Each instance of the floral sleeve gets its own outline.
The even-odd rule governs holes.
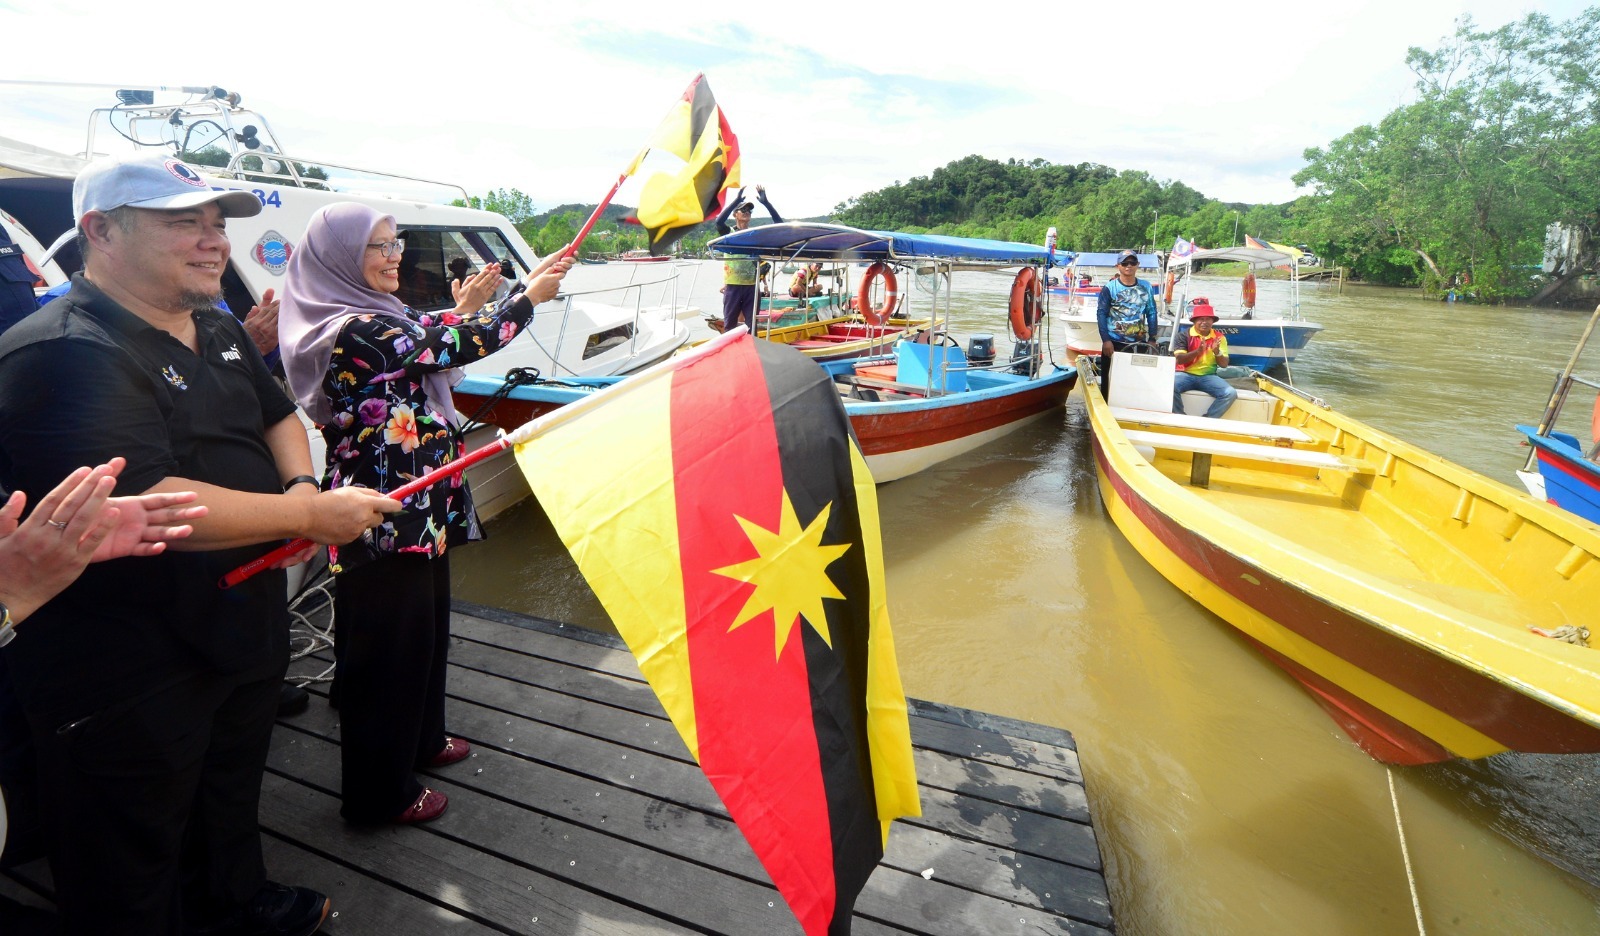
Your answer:
[[[497,351],[521,332],[531,317],[534,305],[522,294],[463,317],[451,311],[411,312],[416,324],[406,325],[391,318],[363,316],[347,322],[339,337],[344,352],[356,366],[373,372],[376,381],[419,377],[428,373],[459,367]]]

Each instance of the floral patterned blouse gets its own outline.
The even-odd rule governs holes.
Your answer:
[[[422,381],[423,375],[463,365],[499,350],[525,327],[534,309],[527,297],[522,294],[464,317],[450,311],[424,313],[406,309],[413,322],[404,324],[389,316],[358,316],[347,321],[334,348],[322,386],[336,415],[322,430],[327,449],[327,468],[321,485],[327,490],[352,484],[386,492],[464,455],[464,443],[444,415],[429,405]],[[448,546],[482,538],[471,497],[461,474],[406,499],[404,511],[351,543],[329,549],[331,569],[336,573],[388,554],[414,552],[443,556]]]

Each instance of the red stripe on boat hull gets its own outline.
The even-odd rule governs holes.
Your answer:
[[[1009,395],[972,403],[880,414],[851,413],[850,420],[864,455],[869,456],[914,450],[976,434],[1012,423],[1063,405],[1076,380],[1075,375],[1069,379]]]
[[[1281,626],[1513,750],[1548,753],[1600,752],[1599,730],[1361,620],[1245,562],[1157,510],[1111,470],[1097,435],[1094,448],[1099,467],[1118,497],[1167,549],[1210,581]],[[1315,686],[1303,678],[1304,667],[1284,667],[1324,701],[1334,703],[1343,714],[1335,717],[1368,752],[1396,751],[1397,763],[1428,762],[1444,750],[1434,741],[1331,682],[1321,679]],[[1247,591],[1245,575],[1260,582]]]

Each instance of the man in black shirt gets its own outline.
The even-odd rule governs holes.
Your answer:
[[[189,166],[173,158],[143,156],[99,161],[83,170],[74,185],[75,228],[51,249],[77,235],[86,260],[70,291],[0,337],[0,485],[38,499],[74,467],[127,457],[118,488],[129,494],[195,490],[208,511],[190,536],[158,557],[101,562],[41,609],[3,653],[37,749],[46,839],[65,934],[312,933],[329,911],[322,894],[266,882],[256,818],[261,779],[288,648],[284,573],[277,569],[225,592],[216,585],[222,574],[288,537],[305,536],[319,543],[347,543],[400,504],[354,487],[318,493],[303,427],[238,320],[214,309],[230,253],[225,218],[258,214],[261,202],[247,192],[214,190]]]

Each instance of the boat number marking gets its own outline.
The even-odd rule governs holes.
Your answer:
[[[251,190],[264,206],[281,207],[281,202],[279,193],[275,191],[269,193],[260,189]]]

